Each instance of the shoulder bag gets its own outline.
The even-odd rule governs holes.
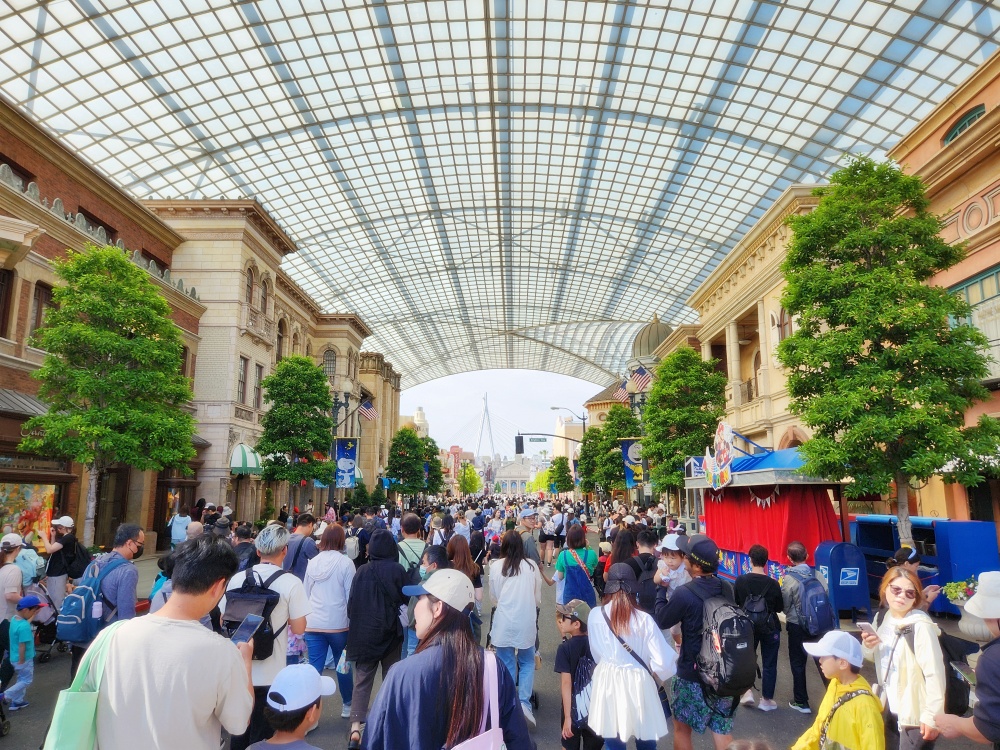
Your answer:
[[[120,621],[107,626],[95,639],[84,655],[71,686],[59,693],[51,722],[46,735],[43,750],[94,750],[97,738],[97,716],[99,693],[108,654],[114,633],[126,621]],[[83,688],[93,670],[93,691]]]
[[[672,716],[669,701],[669,696],[664,685],[646,663],[613,629],[606,610],[602,605],[601,611],[610,631],[622,646],[626,652],[630,654],[636,662],[644,668],[649,674],[657,687],[657,692],[665,718],[669,720]]]
[[[828,734],[829,726],[837,710],[852,699],[865,695],[871,696],[873,694],[865,689],[858,689],[842,695],[835,703],[826,717],[821,728],[819,739],[819,746],[820,750],[831,750],[835,746],[839,746],[839,743],[832,742],[828,744]]]
[[[499,724],[499,706],[498,665],[495,654],[485,649],[484,654],[484,678],[483,682],[484,702],[484,708],[478,733],[473,737],[454,746],[452,750],[505,750],[506,746],[503,737],[503,731]],[[490,729],[486,730],[487,716],[489,716]]]
[[[882,676],[880,682],[872,687],[872,693],[881,703],[883,714],[888,710],[888,700],[885,683],[891,670],[892,664],[897,646],[902,636],[912,629],[909,625],[904,627],[897,629],[896,636],[893,642],[889,658],[885,672]]]

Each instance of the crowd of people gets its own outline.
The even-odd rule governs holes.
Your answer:
[[[751,568],[731,583],[719,576],[720,550],[711,537],[686,532],[663,508],[597,510],[589,530],[586,508],[514,500],[480,504],[473,502],[422,506],[403,512],[381,508],[317,518],[308,507],[257,529],[208,504],[170,519],[171,551],[161,557],[147,616],[136,617],[137,559],[144,553],[144,532],[130,523],[118,528],[111,551],[92,560],[73,535],[72,519],[58,518],[46,542],[48,598],[26,594],[19,565],[0,566],[0,578],[15,676],[5,695],[13,711],[25,706],[34,652],[29,623],[47,606],[68,611],[92,588],[95,637],[72,642],[72,691],[96,691],[96,738],[99,749],[173,747],[217,749],[227,735],[231,750],[280,747],[307,750],[324,699],[339,699],[342,717],[350,720],[347,748],[441,750],[488,734],[509,748],[534,748],[539,629],[554,619],[561,641],[552,666],[559,677],[560,731],[563,748],[648,750],[671,731],[676,750],[691,750],[694,733],[709,734],[717,750],[733,746],[738,705],[773,713],[783,620],[792,680],[790,709],[816,718],[792,749],[930,750],[939,736],[1000,741],[1000,696],[995,679],[1000,652],[988,645],[977,666],[979,703],[969,719],[945,713],[946,665],[936,625],[925,610],[936,589],[921,586],[915,552],[902,549],[881,582],[879,614],[861,634],[841,630],[836,619],[817,631],[815,595],[825,585],[798,541],[784,549],[784,574],[776,581],[768,550],[757,544],[748,550]],[[1000,573],[986,573],[966,609],[983,617],[994,636],[1000,636]],[[827,689],[817,705],[810,701],[805,677],[813,660]],[[721,656],[739,636],[754,665],[748,682],[737,653],[727,664]],[[3,563],[14,562],[24,542],[9,533],[0,542]],[[556,612],[543,611],[542,587],[555,587]],[[877,679],[873,686],[860,673],[865,657],[874,662]],[[760,696],[755,694],[758,651],[761,665]],[[257,629],[240,638],[249,623]]]

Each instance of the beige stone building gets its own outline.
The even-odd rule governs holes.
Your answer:
[[[363,418],[358,421],[360,440],[359,466],[366,486],[370,492],[383,475],[388,458],[388,451],[393,436],[399,427],[400,376],[380,353],[362,352],[360,359],[360,379],[363,398],[370,400],[378,413],[378,419],[371,421]]]

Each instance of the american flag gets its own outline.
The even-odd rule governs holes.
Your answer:
[[[370,400],[367,400],[360,405],[358,409],[359,414],[369,421],[373,421],[379,419],[379,413],[372,404]]]
[[[622,381],[616,391],[612,395],[612,399],[625,404],[629,403],[629,398],[627,388],[627,379]]]
[[[644,392],[651,382],[652,376],[646,369],[640,366],[632,375],[632,380],[637,392]]]

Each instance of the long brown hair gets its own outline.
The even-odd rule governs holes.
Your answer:
[[[505,577],[510,577],[518,575],[520,571],[520,564],[525,559],[524,546],[523,541],[519,533],[512,529],[504,534],[501,541],[500,552],[500,556],[503,560],[501,575]]]
[[[434,621],[416,649],[416,654],[433,645],[441,646],[440,696],[449,710],[445,748],[449,749],[478,734],[484,708],[483,681],[483,651],[474,640],[468,614],[455,609],[444,603],[442,615]],[[427,594],[428,601],[434,605],[440,601],[434,596]]]
[[[627,530],[622,530],[616,535],[611,555],[607,565],[608,568],[615,563],[622,563],[626,562],[636,555],[637,549],[635,538],[632,532]]]
[[[630,634],[630,622],[636,607],[635,595],[623,588],[612,594],[603,597],[603,603],[611,603],[610,618],[612,632],[623,637]]]
[[[480,574],[480,568],[473,560],[468,542],[460,535],[456,535],[449,540],[447,547],[447,554],[451,564],[451,568],[459,571],[463,573],[472,581]]]

